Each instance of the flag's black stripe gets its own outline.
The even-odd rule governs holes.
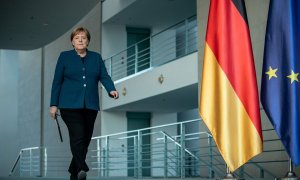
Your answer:
[[[241,16],[242,16],[244,20],[247,24],[248,26],[248,23],[246,9],[244,0],[232,0],[232,1],[236,7],[238,11],[239,11]]]

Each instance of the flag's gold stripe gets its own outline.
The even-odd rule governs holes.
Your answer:
[[[250,159],[262,151],[262,141],[258,132],[251,120],[239,98],[235,92],[224,72],[219,65],[215,57],[208,44],[206,44],[205,51],[201,90],[200,101],[200,109],[199,107],[200,115],[211,132],[216,143],[223,157],[231,171],[233,171],[245,163]]]

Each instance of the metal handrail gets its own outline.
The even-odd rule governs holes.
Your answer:
[[[37,149],[39,149],[42,147],[27,147],[29,148],[25,148],[21,149],[15,161],[11,170],[9,174],[9,176],[13,176],[12,175],[14,172],[16,167],[19,162],[22,155],[25,151],[29,151]]]
[[[181,148],[182,148],[182,145],[178,142],[165,132],[164,131],[160,131],[161,133],[173,142],[178,146]],[[193,157],[198,160],[200,159],[196,156],[186,148],[184,148],[184,152],[185,151]]]
[[[170,126],[182,124],[186,124],[188,123],[201,121],[203,120],[199,118],[195,118],[197,119],[194,119],[182,122],[179,122],[167,124],[156,126],[145,128],[143,128],[141,129],[128,131],[115,133],[107,135],[98,136],[94,137],[92,137],[92,140],[100,139],[109,137],[116,136],[124,134],[133,133],[140,131],[143,131],[156,129]]]
[[[13,176],[12,175],[20,159],[22,153],[22,149],[19,153],[19,154],[16,159],[14,164],[9,174],[9,176]]]
[[[214,178],[216,174],[220,178],[223,174],[225,164],[214,143],[209,143],[212,138],[209,132],[192,132],[187,134],[181,129],[185,129],[184,124],[197,122],[201,122],[201,119],[194,119],[192,120],[168,124],[136,130],[117,133],[97,137],[93,137],[93,142],[97,142],[97,146],[89,151],[88,157],[87,161],[92,165],[90,169],[94,172],[98,172],[97,177],[104,176],[110,176],[116,173],[117,170],[125,172],[126,171],[131,170],[135,173],[135,177],[139,178],[143,176],[141,172],[144,169],[159,169],[164,170],[164,177],[166,178],[170,176],[185,178],[185,169],[192,173],[187,173],[187,175],[196,175],[200,177],[205,177]],[[266,162],[262,161],[256,161],[252,160],[245,164],[258,168],[262,172],[260,176],[275,177],[274,174],[260,164],[274,162],[284,163],[288,160],[270,160]],[[144,144],[140,142],[128,147],[122,146],[122,149],[118,148],[119,142],[125,142],[129,139],[141,140],[145,136],[150,136],[155,142]],[[38,158],[35,154],[31,154],[30,157],[22,157],[23,161],[26,158],[31,161],[32,168],[26,169],[25,173],[31,176],[31,172],[38,171],[39,165],[33,162],[34,156]],[[180,132],[185,134],[172,136],[160,128],[168,128],[172,126],[181,128]],[[21,161],[20,159],[23,152],[41,148],[39,147],[34,147],[30,148],[25,148],[21,150],[9,175],[12,176],[17,164]],[[191,147],[186,146],[187,141],[202,141],[208,138],[207,145]],[[242,168],[235,172],[242,177],[251,178],[253,175]],[[209,175],[202,176],[197,169],[201,168],[209,169]],[[266,150],[265,153],[270,153],[283,150],[281,149],[277,149],[273,150]],[[64,157],[57,154],[53,154],[44,159],[56,157]],[[142,165],[143,162],[151,162],[155,162],[155,164]],[[273,138],[271,138],[264,140],[268,142],[273,142]],[[68,160],[59,158],[59,162],[65,162]],[[54,171],[51,165],[49,165],[48,170],[50,171]],[[271,128],[263,131],[266,132],[272,132]],[[127,135],[131,133],[135,133],[138,135],[130,136]],[[104,140],[105,144],[101,144],[100,139]],[[50,163],[56,163],[53,159],[49,161]],[[126,159],[131,156],[134,159]],[[128,166],[128,163],[132,163],[132,166]]]
[[[148,69],[162,65],[166,63],[180,58],[189,54],[197,51],[197,42],[196,40],[198,35],[197,31],[196,14],[168,28],[125,48],[121,51],[116,53],[108,58],[104,58],[104,62],[108,71],[108,72],[114,81],[120,80],[128,77],[132,77],[132,75]],[[170,36],[163,37],[165,32],[167,35],[171,29],[174,33]],[[163,48],[158,47],[163,43]],[[175,39],[179,39],[179,41],[175,41]],[[145,46],[143,45],[148,44]]]
[[[173,28],[177,26],[186,20],[182,20],[184,21],[181,21],[177,23],[172,25],[165,29],[160,31],[150,37],[154,37],[167,31],[168,30]],[[125,49],[125,50],[118,52],[110,56],[104,60],[104,61],[112,58],[120,54],[124,51],[129,49],[135,46],[136,45],[134,44],[132,45],[131,45],[126,48]],[[139,44],[139,43],[145,41],[143,40],[148,39],[150,38],[146,38],[144,39],[139,41],[135,44]],[[192,16],[187,18],[187,19],[191,19],[196,17],[196,15],[194,15]]]

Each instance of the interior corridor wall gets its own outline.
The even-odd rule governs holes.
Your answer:
[[[42,74],[41,70],[42,62],[42,50],[40,49],[29,51],[18,51],[19,56],[18,60],[19,66],[18,71],[19,75],[18,82],[18,91],[17,95],[18,99],[18,134],[19,144],[20,148],[23,148],[40,146],[41,136],[40,137],[41,131],[41,82]]]
[[[0,104],[1,123],[0,128],[1,131],[0,140],[1,145],[0,156],[0,176],[6,176],[8,175],[21,148],[25,148],[35,146],[39,146],[40,142],[40,127],[41,123],[40,118],[41,106],[41,49],[29,51],[1,50],[0,77],[1,81],[0,86],[1,91],[0,96],[1,99]]]
[[[104,23],[109,19],[115,15],[117,13],[121,11],[129,6],[137,0],[125,0],[127,1],[121,0],[115,0],[111,1],[111,0],[109,1],[104,1],[103,6],[103,20],[102,22]]]
[[[0,115],[1,113],[0,122],[0,168],[0,176],[8,176],[9,172],[18,153],[19,146],[18,131],[18,123],[17,119],[18,115],[18,109],[17,105],[18,101],[17,95],[18,91],[18,69],[19,65],[18,61],[19,57],[19,53],[17,51],[5,50],[0,50]]]
[[[104,24],[102,28],[102,40],[101,38],[102,44],[102,55],[104,59],[110,58],[113,55],[125,49],[127,45],[126,28],[126,26],[124,25],[108,24]]]

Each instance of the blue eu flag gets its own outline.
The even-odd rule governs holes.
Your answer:
[[[265,45],[263,69],[262,76],[261,101],[267,115],[273,125],[287,152],[295,165],[300,165],[300,82],[300,30],[300,0],[277,0],[275,1],[270,1],[268,20],[265,41]]]

